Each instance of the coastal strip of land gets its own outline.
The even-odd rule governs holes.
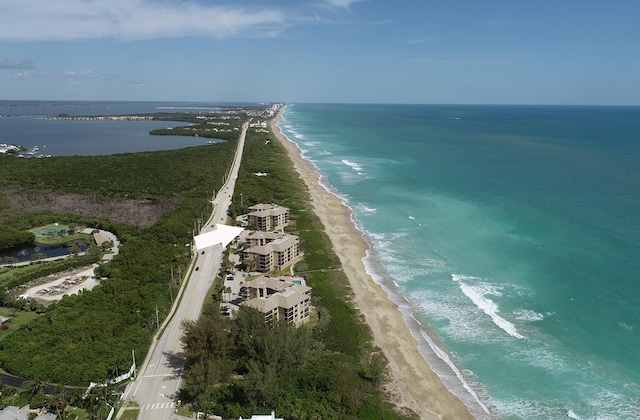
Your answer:
[[[313,208],[320,219],[347,276],[354,295],[354,302],[365,318],[372,331],[375,343],[386,355],[392,377],[389,390],[398,405],[412,409],[423,419],[474,419],[467,407],[447,389],[419,351],[417,343],[405,323],[402,315],[397,306],[389,299],[384,291],[367,273],[363,262],[367,249],[367,244],[351,220],[350,211],[337,196],[329,192],[319,183],[320,175],[312,165],[302,157],[296,145],[286,139],[277,125],[280,114],[271,121],[271,130],[285,148],[296,170],[308,188]]]

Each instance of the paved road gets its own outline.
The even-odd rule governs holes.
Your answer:
[[[129,384],[123,395],[123,399],[133,400],[139,403],[141,408],[139,420],[152,419],[156,420],[173,419],[182,378],[184,358],[180,337],[182,333],[181,324],[183,320],[198,320],[209,289],[219,269],[223,251],[222,245],[215,245],[196,255],[190,268],[191,274],[189,279],[180,291],[173,308],[173,316],[169,315],[160,330],[161,336],[154,339],[147,358],[141,367],[137,379]],[[214,208],[211,216],[200,233],[209,232],[212,224],[225,222],[227,218],[227,211],[231,202],[241,160],[248,122],[243,125],[231,171],[225,184],[220,190],[212,202]]]

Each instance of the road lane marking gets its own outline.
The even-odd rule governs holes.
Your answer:
[[[144,410],[156,410],[161,409],[172,408],[176,407],[174,402],[169,402],[171,403],[162,403],[146,404],[142,406],[141,411]]]

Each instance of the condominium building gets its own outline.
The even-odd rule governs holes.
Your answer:
[[[250,247],[240,252],[243,258],[249,260],[255,261],[254,271],[265,272],[281,269],[290,264],[298,260],[300,256],[300,241],[298,237],[294,235],[281,233],[252,231],[241,237]]]
[[[255,308],[264,314],[266,324],[272,324],[278,320],[283,320],[296,325],[300,325],[308,321],[311,301],[311,288],[305,285],[304,279],[288,277],[273,278],[265,276],[244,283],[242,292],[246,298],[243,304]]]
[[[257,230],[264,231],[274,230],[283,228],[288,225],[289,219],[289,209],[275,204],[258,204],[249,208],[248,221],[250,226]]]

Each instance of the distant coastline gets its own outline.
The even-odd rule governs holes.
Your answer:
[[[52,116],[48,116],[47,119],[56,120],[69,120],[92,121],[145,121],[156,120],[156,117],[152,115],[111,115],[89,116],[74,116],[63,114],[62,115]]]

